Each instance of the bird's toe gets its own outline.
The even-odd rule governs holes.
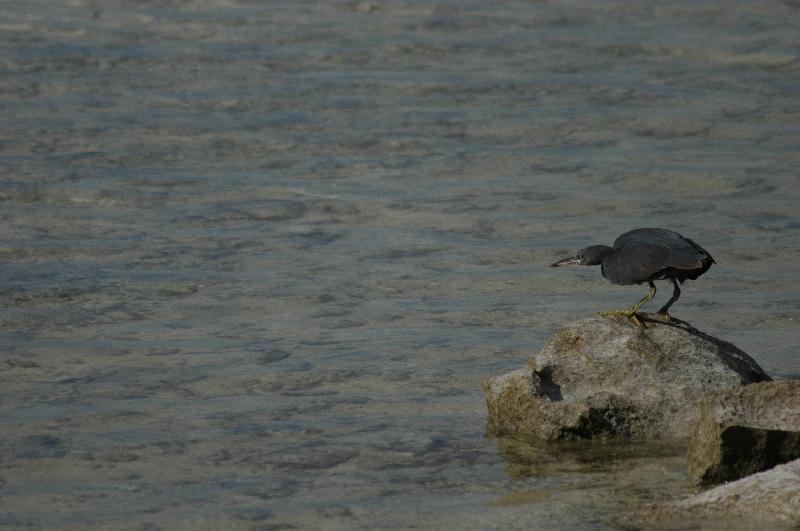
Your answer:
[[[642,328],[646,327],[644,325],[638,317],[638,314],[630,309],[626,309],[624,310],[612,310],[602,311],[598,313],[599,316],[610,317],[623,317],[629,319],[635,326]]]
[[[664,322],[671,322],[673,319],[669,314],[665,312],[660,311],[655,313],[642,313],[642,315],[649,319],[656,320]]]

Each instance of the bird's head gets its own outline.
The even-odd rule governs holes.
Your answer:
[[[613,249],[603,245],[593,245],[580,250],[573,256],[563,259],[551,264],[551,267],[558,267],[575,264],[589,266],[600,265],[604,256]]]

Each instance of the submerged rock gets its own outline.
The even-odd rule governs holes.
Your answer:
[[[800,381],[775,381],[732,389],[709,397],[701,403],[700,416],[689,445],[688,458],[688,476],[697,483],[707,484],[733,480],[768,469],[776,465],[800,458]]]
[[[800,525],[800,459],[786,464],[780,465],[768,471],[755,474],[734,482],[728,483],[680,501],[665,504],[645,510],[645,521],[669,528],[671,522],[680,522],[680,529],[688,529],[687,521],[695,520],[700,528],[705,528],[702,520],[710,520],[714,529],[776,529],[778,525],[794,528]]]
[[[770,379],[752,358],[731,344],[702,333],[682,322],[647,322],[647,328],[637,327],[624,318],[594,317],[567,324],[548,340],[541,352],[532,355],[527,367],[483,381],[489,410],[489,433],[526,440],[535,439],[551,440],[602,437],[645,437],[665,435],[677,437],[689,437],[699,413],[699,401],[710,393]]]

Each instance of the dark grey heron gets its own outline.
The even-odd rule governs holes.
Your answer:
[[[673,294],[669,300],[656,314],[669,321],[668,309],[678,300],[681,292],[678,284],[688,279],[694,280],[707,271],[715,261],[708,252],[692,240],[672,231],[658,228],[640,228],[625,233],[617,238],[612,247],[601,245],[595,245],[584,248],[574,256],[557,261],[550,267],[557,267],[574,264],[590,266],[600,265],[603,276],[613,284],[626,285],[648,283],[651,289],[647,295],[627,310],[603,312],[600,315],[622,315],[628,317],[638,326],[643,326],[635,313],[656,295],[654,280],[670,279],[674,287]]]

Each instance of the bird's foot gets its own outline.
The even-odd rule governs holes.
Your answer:
[[[598,315],[602,316],[611,317],[625,317],[629,319],[637,326],[644,329],[644,325],[639,319],[637,313],[633,308],[630,308],[625,310],[612,310],[599,312]]]
[[[646,313],[639,314],[649,319],[656,320],[664,322],[672,322],[673,318],[669,314],[665,312],[660,311],[655,313],[650,312]]]

